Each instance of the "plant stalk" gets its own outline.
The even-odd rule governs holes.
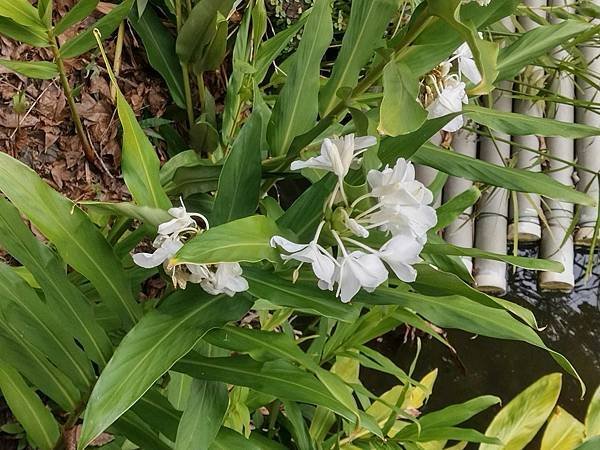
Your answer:
[[[113,72],[116,79],[119,75],[122,63],[122,53],[124,40],[125,30],[125,21],[122,21],[120,25],[119,25],[116,43],[115,50],[113,65]],[[111,98],[116,102],[117,88],[116,84],[112,84],[110,94],[111,92]]]
[[[70,109],[72,119],[75,125],[76,131],[82,145],[85,157],[90,163],[95,165],[95,153],[84,131],[81,120],[76,108],[72,90],[67,77],[63,59],[59,50],[56,38],[53,34],[49,33],[51,49],[56,64],[59,72],[60,81]]]
[[[182,70],[182,74],[184,87],[184,91],[186,106],[187,117],[190,130],[194,123],[194,114],[192,100],[191,88],[189,74],[189,68],[187,63],[180,61],[180,63]],[[181,29],[183,24],[183,20],[181,0],[175,0],[176,26],[178,34]]]

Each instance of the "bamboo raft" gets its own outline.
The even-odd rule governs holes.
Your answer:
[[[598,214],[598,207],[581,207],[575,217],[574,205],[525,193],[510,193],[503,189],[491,187],[483,191],[478,203],[464,212],[444,230],[444,237],[449,243],[463,247],[476,247],[484,251],[506,254],[508,242],[519,240],[513,244],[539,245],[539,257],[560,262],[566,268],[562,273],[540,272],[538,286],[541,291],[571,292],[574,287],[574,245],[590,246],[592,241]],[[493,138],[478,135],[472,131],[474,124],[468,124],[465,128],[454,134],[451,147],[453,151],[498,165],[512,165],[531,171],[545,171],[556,180],[598,198],[599,188],[597,174],[600,170],[600,136],[575,140],[564,138],[540,138],[536,136],[509,136],[495,132]],[[553,73],[550,81],[543,68],[531,67],[523,73],[523,84],[529,92],[511,82],[503,82],[492,96],[493,107],[499,110],[600,127],[600,115],[593,111],[564,103],[550,105],[514,98],[511,92],[525,94],[535,92],[536,88],[551,82],[551,90],[559,96],[590,102],[597,101],[598,91],[584,79],[574,80],[573,75],[565,72]],[[464,263],[473,276],[475,286],[482,291],[496,295],[503,295],[507,289],[507,266],[505,262],[476,258],[465,258]],[[450,176],[443,189],[443,200],[447,201],[470,188],[473,182]],[[590,45],[579,47],[586,60],[590,73],[600,77],[600,48]],[[537,14],[545,14],[545,6],[564,6],[563,0],[525,0],[525,4]],[[417,167],[417,178],[427,185],[435,178],[436,172],[427,167]],[[520,16],[518,25],[527,32],[537,26],[537,22],[526,16]],[[559,61],[569,56],[564,50],[557,50],[553,56]],[[504,20],[503,25],[510,31],[515,31],[515,24]],[[540,153],[547,153],[546,167],[542,168]],[[585,170],[576,170],[568,162],[575,162]],[[437,136],[432,141],[438,144],[441,137]]]

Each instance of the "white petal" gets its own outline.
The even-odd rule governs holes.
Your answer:
[[[345,221],[345,224],[350,231],[355,235],[363,238],[367,238],[369,236],[369,232],[365,227],[358,223],[355,219],[349,218]]]
[[[270,245],[274,248],[278,246],[284,249],[287,253],[292,253],[300,251],[306,248],[310,244],[298,244],[291,241],[281,236],[273,236],[270,241]]]
[[[359,150],[371,147],[377,144],[377,138],[373,136],[363,136],[365,137],[360,137],[354,138],[354,148],[355,150]]]
[[[474,60],[470,58],[463,58],[459,60],[459,72],[465,76],[471,82],[476,85],[480,83],[482,78]]]
[[[341,301],[345,303],[349,302],[359,291],[361,287],[361,285],[354,273],[351,266],[354,262],[347,258],[341,263],[339,278],[339,293]]]
[[[132,255],[134,262],[139,266],[145,268],[150,268],[157,267],[176,253],[183,245],[181,242],[175,239],[168,239],[153,253],[139,253]]]

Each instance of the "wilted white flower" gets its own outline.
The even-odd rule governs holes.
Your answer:
[[[285,260],[295,260],[304,263],[310,263],[313,271],[317,277],[322,283],[318,284],[322,288],[328,288],[331,284],[333,279],[335,268],[334,258],[317,242],[318,236],[307,244],[298,244],[280,236],[272,236],[270,244],[273,248],[278,246],[284,249],[289,255],[282,254],[281,258]]]
[[[468,44],[465,41],[454,53],[454,57],[458,62],[458,69],[459,77],[465,76],[468,80],[477,85],[481,82],[482,78],[473,56],[472,52]]]
[[[444,116],[452,113],[461,112],[464,104],[468,103],[468,98],[465,89],[465,83],[449,76],[444,82],[444,86],[435,99],[427,108],[428,114],[428,119],[432,119]],[[443,128],[444,131],[451,132],[455,132],[463,126],[463,116],[459,115],[446,124]]]
[[[346,254],[338,259],[339,267],[336,268],[336,280],[338,283],[338,289],[337,294],[342,302],[347,303],[363,288],[368,292],[373,292],[376,288],[387,280],[388,276],[388,272],[378,255],[366,253],[362,251],[354,251],[349,254]]]
[[[377,142],[376,138],[371,136],[354,138],[354,134],[350,134],[338,139],[324,139],[321,148],[321,153],[319,156],[310,158],[305,161],[300,160],[292,162],[290,168],[293,170],[299,170],[305,168],[311,168],[320,169],[335,173],[341,181],[345,177],[358,156],[372,146]]]
[[[201,218],[208,230],[208,221],[204,215],[197,213],[188,213],[182,201],[181,202],[182,207],[170,208],[167,212],[174,218],[166,222],[162,223],[158,226],[158,234],[165,235],[178,234],[191,228],[196,229],[197,225],[194,217]]]
[[[415,237],[411,235],[400,234],[393,237],[381,247],[378,253],[379,257],[387,264],[401,281],[408,282],[413,282],[416,278],[417,272],[411,265],[421,261],[420,254],[424,245],[424,239]]]

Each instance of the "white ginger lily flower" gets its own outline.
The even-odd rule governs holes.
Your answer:
[[[191,228],[196,228],[197,224],[193,217],[199,217],[204,223],[207,229],[209,228],[208,220],[202,214],[196,213],[188,213],[182,200],[181,202],[182,207],[170,208],[167,212],[174,218],[166,222],[162,223],[158,227],[158,234],[165,235],[178,234]]]
[[[480,72],[473,57],[472,51],[467,43],[465,41],[454,53],[454,58],[456,58],[458,62],[458,70],[459,76],[463,75],[471,82],[476,85],[480,83],[482,79]]]
[[[304,161],[299,160],[294,162],[290,165],[291,170],[299,170],[305,168],[311,168],[320,169],[335,173],[341,181],[346,176],[353,163],[357,162],[355,158],[365,151],[370,147],[376,144],[377,141],[375,137],[370,136],[354,138],[354,134],[350,134],[338,139],[324,139],[321,148],[321,153],[319,156],[310,158]]]
[[[177,253],[183,246],[183,245],[178,236],[172,236],[158,235],[154,241],[153,245],[156,251],[152,253],[139,253],[132,255],[134,263],[143,268],[153,268],[162,264]]]
[[[213,295],[224,294],[233,297],[236,293],[248,290],[249,286],[247,281],[242,275],[243,271],[239,263],[218,263],[214,272],[209,271],[209,276],[200,281],[200,286],[208,293]]]
[[[335,265],[333,257],[317,242],[320,229],[319,229],[316,238],[307,244],[301,244],[295,243],[281,236],[273,236],[270,241],[270,244],[273,248],[278,246],[290,254],[288,255],[282,254],[281,257],[284,261],[291,260],[299,261],[302,263],[310,263],[314,273],[319,280],[319,286],[322,289],[330,289],[334,275],[335,269]]]
[[[411,235],[418,239],[424,236],[437,222],[435,209],[428,205],[433,201],[433,194],[420,182],[416,180],[414,166],[403,158],[399,158],[393,168],[386,167],[382,171],[372,170],[367,174],[367,180],[372,190],[372,194],[378,197],[379,204],[357,217],[360,222],[367,222],[371,225],[365,228],[379,227],[382,231],[390,232],[394,235],[400,234]]]
[[[341,301],[345,303],[350,302],[362,287],[368,292],[372,292],[388,279],[388,272],[377,254],[370,254],[357,250],[338,258],[339,266],[336,271],[336,280],[338,284],[337,296],[339,296]]]
[[[428,113],[428,119],[432,119],[444,116],[452,113],[461,112],[463,105],[468,103],[468,98],[465,89],[465,83],[453,78],[447,78],[443,89],[439,91],[436,99],[427,107]],[[459,115],[446,124],[443,128],[444,131],[451,132],[455,132],[463,126],[463,116]]]
[[[413,282],[416,278],[417,272],[411,265],[422,261],[419,255],[425,243],[423,239],[414,237],[413,235],[401,234],[393,237],[381,247],[378,253],[379,257],[387,264],[401,281],[408,282]]]

